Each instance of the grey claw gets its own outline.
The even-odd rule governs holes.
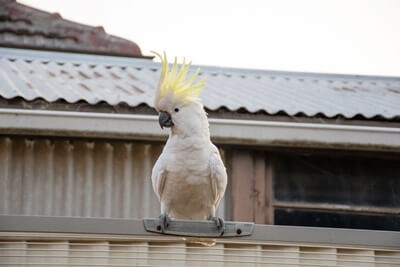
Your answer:
[[[206,219],[213,221],[216,225],[218,231],[220,231],[220,232],[221,237],[224,233],[224,226],[225,224],[223,219],[219,217],[214,217],[210,216]]]
[[[159,216],[160,222],[161,231],[163,234],[168,227],[171,220],[168,216],[167,214],[162,214]]]

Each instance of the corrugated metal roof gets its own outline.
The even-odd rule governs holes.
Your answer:
[[[291,116],[301,113],[311,117],[320,114],[327,117],[341,115],[349,119],[359,114],[368,119],[377,116],[390,119],[400,116],[400,78],[302,73],[223,68],[205,66],[201,66],[201,77],[205,76],[207,81],[202,98],[206,108],[214,110],[224,107],[231,111],[245,109],[252,113],[262,111],[272,114],[283,112]],[[19,97],[29,100],[40,98],[53,102],[62,99],[70,103],[85,101],[93,105],[103,101],[111,105],[116,105],[124,102],[133,107],[143,103],[152,106],[155,90],[160,74],[159,63],[139,59],[45,52],[0,48],[0,95],[7,99]]]
[[[102,27],[92,27],[64,19],[57,13],[50,13],[27,6],[19,3],[14,0],[0,0],[0,46],[12,47],[40,49],[63,51],[70,51],[101,54],[108,54],[122,56],[142,57],[139,46],[134,42],[121,38],[107,34]]]

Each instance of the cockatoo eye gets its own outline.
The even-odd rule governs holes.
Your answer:
[[[179,112],[179,108],[175,108],[174,110],[175,112]]]

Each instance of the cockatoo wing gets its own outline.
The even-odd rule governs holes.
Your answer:
[[[210,177],[211,191],[212,189],[213,202],[215,206],[215,210],[218,207],[219,203],[223,196],[226,189],[227,183],[227,175],[226,170],[219,153],[216,147],[214,146],[215,151],[212,154],[210,160],[210,166],[211,172]]]
[[[165,168],[162,167],[162,163],[163,159],[162,155],[161,155],[155,164],[152,171],[152,178],[151,176],[153,189],[157,196],[160,201],[161,201],[161,197],[163,192],[164,187],[166,178],[166,172]]]

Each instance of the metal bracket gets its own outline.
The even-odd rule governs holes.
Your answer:
[[[226,221],[224,227],[224,231],[222,232],[218,230],[214,222],[210,221],[184,220],[178,220],[172,219],[169,224],[167,228],[162,232],[160,224],[160,220],[157,218],[146,218],[143,220],[145,231],[171,235],[183,236],[204,237],[235,237],[248,236],[252,235],[254,228],[254,223],[246,222],[234,222]]]

